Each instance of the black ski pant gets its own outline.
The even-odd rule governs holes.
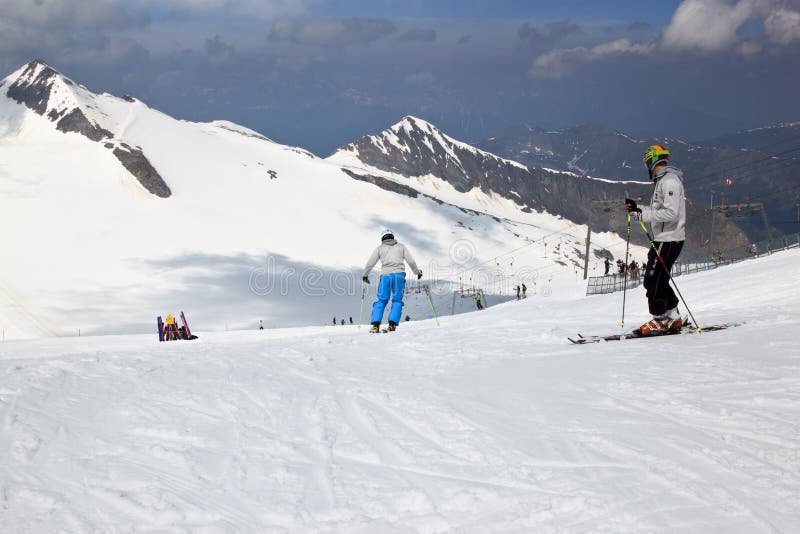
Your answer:
[[[655,241],[648,253],[648,259],[643,282],[645,288],[650,313],[655,316],[660,316],[678,305],[679,301],[671,286],[669,273],[672,266],[681,252],[684,242],[659,242]],[[664,263],[658,257],[659,253]]]

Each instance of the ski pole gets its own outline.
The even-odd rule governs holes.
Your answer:
[[[363,315],[363,310],[365,298],[366,288],[366,284],[363,280],[362,283],[362,291],[360,307],[358,328],[360,329],[362,325]]]
[[[696,332],[700,333],[702,330],[692,313],[673,278],[669,269],[659,251],[654,244],[654,239],[651,235],[644,222],[640,220],[639,222],[641,227],[648,239],[650,245],[656,254],[656,256],[661,263],[668,275],[670,281],[674,287],[696,327]]]
[[[627,234],[626,243],[625,264],[626,269],[628,264],[629,250],[629,246],[631,231],[631,220],[630,213],[628,213],[627,218]],[[628,278],[627,273],[623,272],[624,281],[623,284],[623,297],[622,310],[621,327],[624,327],[625,306],[626,300],[627,278]]]
[[[424,285],[425,292],[433,313],[436,323],[437,327],[440,327],[440,325],[436,311],[430,294],[428,285]]]

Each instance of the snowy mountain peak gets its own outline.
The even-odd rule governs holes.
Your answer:
[[[377,136],[371,138],[392,141],[390,133],[421,143],[431,151],[436,153],[438,147],[455,160],[459,159],[456,150],[462,150],[481,157],[499,159],[494,155],[480,150],[468,144],[457,140],[447,135],[435,125],[425,120],[412,116],[405,116],[402,120]],[[400,147],[410,148],[408,143],[396,145]]]
[[[42,115],[49,111],[51,94],[55,91],[66,95],[69,91],[64,90],[63,85],[75,85],[72,81],[64,77],[41,59],[35,59],[30,62],[5,79],[3,85],[9,87],[6,95]]]
[[[170,189],[136,143],[126,142],[124,132],[136,109],[147,107],[130,97],[120,99],[109,95],[98,95],[69,79],[40,59],[34,59],[0,82],[0,96],[0,110],[14,114],[26,115],[32,112],[55,124],[55,129],[64,133],[77,133],[94,142],[101,142],[103,149],[111,150],[124,168],[138,180],[143,187],[156,196],[164,198],[171,196]],[[0,123],[0,131],[12,130],[3,127]]]
[[[459,192],[466,192],[477,186],[475,176],[483,168],[497,168],[514,167],[520,169],[527,169],[523,165],[494,155],[452,138],[445,134],[436,126],[422,119],[406,115],[402,120],[376,135],[366,136],[337,150],[329,159],[347,164],[351,162],[356,165],[365,165],[407,176],[422,176],[430,174],[444,179],[452,184]]]
[[[401,130],[409,132],[417,131],[429,134],[436,132],[441,134],[441,130],[431,123],[419,118],[408,115],[401,118],[403,119],[388,129],[398,133]]]
[[[585,199],[623,198],[647,184],[621,184],[526,166],[515,161],[503,158],[450,137],[431,123],[412,116],[408,116],[379,134],[364,137],[339,149],[328,160],[343,166],[367,168],[396,177],[395,182],[404,183],[409,177],[421,183],[432,177],[443,180],[459,193],[474,193],[511,201],[523,212],[534,210],[557,214],[576,222],[586,222],[593,218]],[[639,195],[647,194],[644,188]],[[599,223],[595,217],[594,224],[611,224]]]
[[[77,84],[51,67],[41,59],[35,59],[5,79],[2,85],[7,87],[6,96],[56,123],[56,128],[63,132],[74,132],[79,133],[95,141],[114,136],[103,124],[106,120],[93,104],[97,96],[84,87]]]

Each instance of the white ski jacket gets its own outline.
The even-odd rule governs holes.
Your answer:
[[[380,258],[381,264],[381,275],[385,275],[394,273],[405,272],[405,262],[407,262],[414,274],[418,275],[420,271],[415,261],[406,247],[394,239],[384,241],[379,247],[374,250],[367,263],[364,271],[363,276],[367,276]]]
[[[642,207],[642,220],[651,224],[654,240],[658,242],[685,241],[686,203],[681,170],[675,167],[667,166],[655,179],[653,196],[649,207]]]

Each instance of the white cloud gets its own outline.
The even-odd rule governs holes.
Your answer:
[[[661,44],[665,49],[680,50],[695,50],[703,52],[719,52],[732,49],[739,40],[738,31],[746,22],[765,17],[774,2],[769,0],[740,0],[733,4],[725,0],[684,0],[676,10],[669,24],[663,32]]]
[[[791,10],[787,8],[781,8],[768,16],[764,23],[765,30],[770,40],[780,45],[789,45],[795,42],[800,42],[800,12]]]
[[[610,57],[615,57],[626,54],[633,55],[649,55],[655,47],[655,43],[636,43],[626,39],[620,39],[615,41],[601,44],[591,48],[582,47],[567,49],[558,49],[538,56],[534,62],[529,74],[534,77],[545,78],[561,78],[572,73],[577,64],[597,61]]]
[[[786,0],[683,0],[658,38],[648,43],[634,43],[626,38],[590,47],[551,50],[536,57],[529,72],[529,76],[543,78],[561,78],[572,73],[577,65],[625,55],[635,55],[646,56],[656,51],[665,52],[685,52],[718,53],[733,51],[748,59],[755,57],[766,49],[767,39],[775,46],[787,46],[800,41],[800,12],[786,6]],[[743,26],[754,21],[763,21],[764,35],[743,37],[740,32]]]

